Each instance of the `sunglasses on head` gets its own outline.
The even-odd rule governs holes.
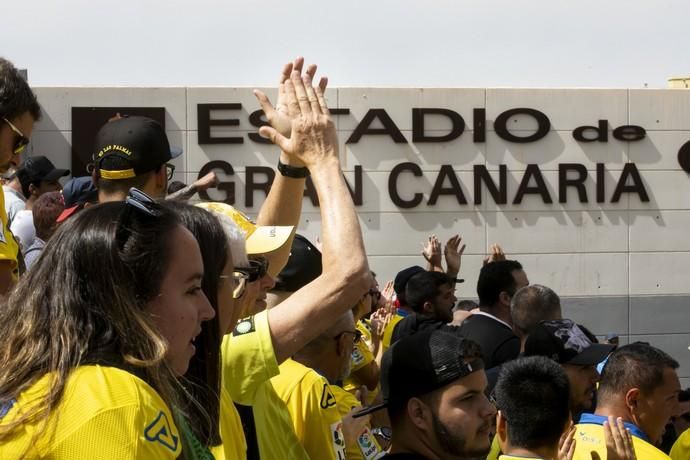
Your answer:
[[[160,207],[153,199],[143,192],[135,188],[131,188],[125,202],[125,206],[118,222],[118,228],[116,234],[116,239],[122,248],[131,234],[131,225],[135,217],[142,217],[155,218],[161,215],[162,212]]]
[[[29,138],[26,137],[14,124],[10,122],[7,118],[3,117],[2,119],[10,128],[16,136],[13,147],[13,154],[17,155],[21,154],[25,148],[29,143]]]

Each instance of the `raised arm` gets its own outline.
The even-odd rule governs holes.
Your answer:
[[[305,177],[292,177],[296,174],[283,175],[279,170],[275,177],[267,197],[260,210],[256,223],[261,226],[293,226],[297,227],[301,213],[305,183]],[[292,63],[287,64],[283,67],[279,83],[279,93],[275,108],[273,107],[266,96],[262,92],[257,92],[257,97],[268,121],[275,130],[286,138],[290,137],[292,129],[291,121],[298,113],[289,111],[285,91],[285,83],[290,79],[292,72],[302,73],[304,59],[299,57]],[[279,249],[267,255],[269,259],[269,273],[275,278],[286,264],[289,256],[292,240],[294,236],[294,231],[290,240]],[[297,156],[281,151],[279,162],[291,168],[304,168],[308,166]],[[306,73],[312,80],[317,70],[316,65],[307,66]],[[322,78],[319,84],[321,91],[325,91],[328,79]]]
[[[363,243],[361,231],[353,203],[341,171],[335,126],[329,114],[322,88],[312,86],[312,77],[308,73],[301,77],[299,72],[293,70],[289,78],[283,83],[288,111],[292,119],[290,139],[286,138],[274,128],[265,126],[260,129],[261,134],[271,139],[289,157],[300,161],[309,169],[319,199],[322,224],[322,274],[315,280],[269,311],[269,323],[276,357],[279,363],[291,356],[329,327],[338,317],[353,306],[364,294],[372,283]]]

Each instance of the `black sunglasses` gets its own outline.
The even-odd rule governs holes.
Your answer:
[[[372,298],[375,304],[376,303],[380,300],[382,294],[381,293],[377,288],[373,288],[369,290],[368,293]]]
[[[264,277],[268,271],[269,263],[268,259],[264,257],[257,257],[255,258],[249,259],[249,267],[236,267],[235,271],[243,274],[247,276],[247,282],[253,282],[258,280]]]
[[[332,338],[336,340],[338,340],[342,335],[347,334],[353,334],[354,338],[353,343],[357,344],[361,341],[362,337],[362,332],[358,330],[353,330],[355,331],[343,331]]]
[[[12,123],[4,117],[1,119],[7,124],[17,137],[14,142],[13,149],[14,154],[17,155],[21,154],[25,148],[29,143],[29,139]]]
[[[160,206],[150,197],[143,192],[135,188],[131,188],[125,202],[125,206],[120,217],[116,234],[116,239],[122,248],[131,234],[131,224],[135,215],[153,218],[159,217],[162,213]]]
[[[165,165],[167,178],[168,181],[171,181],[175,170],[175,165],[170,163],[166,163]]]

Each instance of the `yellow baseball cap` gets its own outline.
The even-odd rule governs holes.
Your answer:
[[[208,211],[227,216],[245,233],[246,249],[248,255],[252,255],[269,253],[280,248],[288,241],[295,226],[257,226],[247,215],[228,204],[220,202],[202,202],[195,205]]]

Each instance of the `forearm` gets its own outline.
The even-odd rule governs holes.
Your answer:
[[[293,226],[297,228],[301,213],[305,183],[305,179],[286,177],[281,174],[277,173],[269,191],[268,195],[261,208],[256,223],[261,226]],[[289,241],[279,249],[268,255],[270,261],[269,270],[271,276],[276,277],[284,267],[288,260],[295,232],[293,232]],[[293,165],[294,161],[281,151],[281,162],[288,165]]]
[[[368,288],[369,272],[360,227],[351,197],[349,193],[336,158],[322,161],[312,169],[312,175],[321,206],[322,230],[322,258],[323,272],[317,279],[271,310],[269,318],[276,357],[279,363],[291,356],[312,340],[318,336],[359,300]]]
[[[322,246],[322,262],[324,271],[337,269],[361,275],[363,271],[369,273],[367,260],[360,226],[353,202],[337,160],[332,160],[321,165],[312,172],[312,178],[319,197],[322,226],[321,236]],[[365,288],[360,292],[354,295],[352,305],[364,295]]]
[[[188,201],[193,195],[197,193],[197,188],[196,184],[190,184],[182,189],[166,196],[164,200],[181,201]]]

